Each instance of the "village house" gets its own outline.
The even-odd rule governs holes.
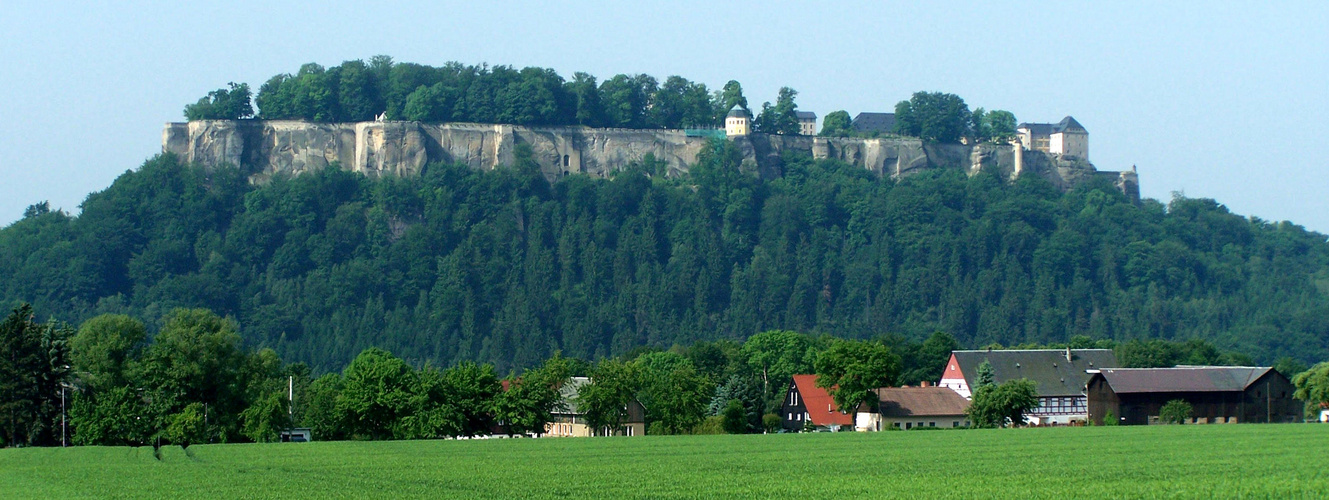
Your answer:
[[[993,382],[998,384],[1023,378],[1035,382],[1040,405],[1026,414],[1027,422],[1034,425],[1065,424],[1086,420],[1088,413],[1085,387],[1090,375],[1087,371],[1118,367],[1118,362],[1111,349],[1048,349],[1044,350],[971,350],[953,351],[938,385],[953,390],[965,399],[972,399],[972,389],[977,384],[979,367],[985,361],[991,364],[993,371]]]
[[[801,135],[816,135],[816,129],[817,117],[816,113],[808,111],[796,111],[798,121]]]
[[[970,423],[965,413],[970,403],[954,391],[945,387],[929,386],[925,381],[923,386],[915,387],[880,388],[873,391],[878,400],[875,411],[866,403],[860,406],[855,417],[855,431],[879,431],[890,428],[896,428],[904,430],[919,428],[944,428],[967,427]]]
[[[1286,377],[1270,367],[1182,366],[1173,368],[1126,368],[1104,369],[1092,374],[1087,386],[1089,418],[1096,424],[1103,424],[1108,418],[1117,419],[1121,425],[1159,424],[1162,406],[1173,400],[1182,400],[1192,405],[1192,416],[1187,423],[1294,422],[1301,418],[1302,405],[1292,397],[1295,388]]]
[[[839,409],[833,399],[825,389],[816,386],[817,375],[794,375],[781,408],[782,429],[792,432],[798,432],[808,427],[812,427],[818,430],[827,430],[832,431],[847,430],[854,425],[854,415]]]
[[[580,410],[577,405],[579,390],[591,381],[586,377],[572,377],[560,389],[562,408],[553,412],[551,422],[546,425],[545,437],[585,437],[610,435],[609,428],[593,429],[586,423],[585,412]],[[645,409],[639,402],[634,401],[628,407],[629,418],[623,429],[612,435],[635,436],[645,435]]]
[[[1071,116],[1067,116],[1057,124],[1047,123],[1022,123],[1017,126],[1017,133],[1023,149],[1045,152],[1088,161],[1088,131]]]

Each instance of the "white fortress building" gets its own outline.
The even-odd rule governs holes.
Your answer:
[[[1071,116],[1067,116],[1057,124],[1047,123],[1022,123],[1018,125],[1017,132],[1021,144],[1025,149],[1060,155],[1064,157],[1089,161],[1088,148],[1088,131]]]
[[[750,134],[751,118],[747,110],[736,104],[726,115],[725,124],[726,136],[746,136]]]

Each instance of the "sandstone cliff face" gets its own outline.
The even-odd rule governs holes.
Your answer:
[[[685,173],[709,139],[676,130],[598,129],[583,127],[537,127],[462,123],[430,124],[411,122],[312,123],[295,121],[219,120],[167,124],[163,133],[163,150],[180,155],[186,161],[205,165],[232,164],[246,169],[254,182],[263,182],[277,174],[296,174],[334,164],[371,176],[409,176],[419,174],[428,162],[457,162],[485,171],[512,162],[516,144],[529,145],[545,176],[551,180],[574,174],[604,176],[650,154],[667,164],[671,175]],[[1123,191],[1138,197],[1138,184],[1134,172],[1099,172],[1090,164],[1030,150],[1018,155],[1010,145],[925,144],[913,138],[836,138],[756,134],[731,138],[764,179],[783,175],[782,152],[803,151],[816,158],[830,158],[857,165],[883,176],[899,177],[933,168],[959,168],[971,173],[994,167],[1010,179],[1022,171],[1034,172],[1065,190],[1095,177],[1110,177]]]

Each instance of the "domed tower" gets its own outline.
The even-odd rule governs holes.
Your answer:
[[[736,104],[728,113],[725,120],[725,124],[726,136],[744,136],[749,135],[751,119],[747,110]]]

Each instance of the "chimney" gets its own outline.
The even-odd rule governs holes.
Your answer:
[[[1067,361],[1070,362],[1072,361],[1072,354],[1071,350],[1068,346],[1066,349],[1065,356]]]

